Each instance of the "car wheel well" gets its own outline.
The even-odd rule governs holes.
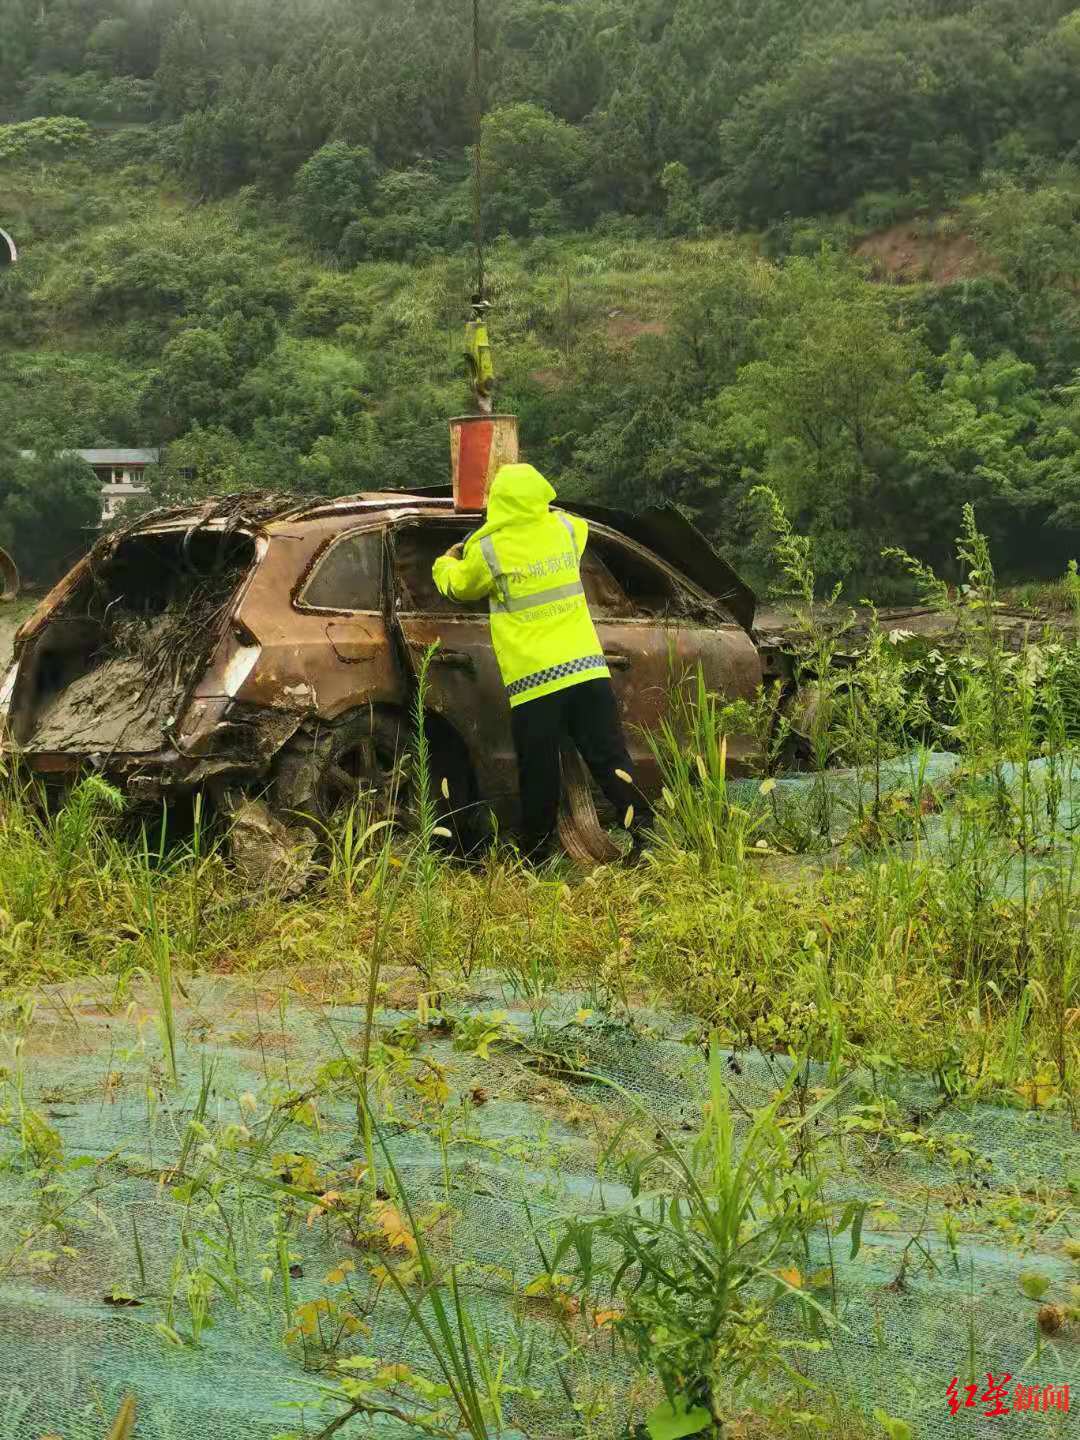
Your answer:
[[[331,720],[306,721],[279,752],[275,762],[274,799],[279,811],[309,813],[324,818],[317,800],[321,778],[341,755],[342,747],[369,735],[379,749],[379,758],[384,767],[395,765],[395,757],[409,755],[415,763],[414,716],[409,707],[387,704],[356,706]],[[425,710],[425,730],[429,747],[429,778],[441,823],[453,829],[461,848],[471,849],[484,834],[475,769],[468,746],[454,725],[438,712]],[[444,780],[450,797],[443,793]]]
[[[440,792],[443,779],[452,787],[462,785],[465,791],[459,803],[474,804],[478,797],[476,773],[470,749],[458,728],[440,712],[429,707],[425,711],[424,723],[430,752],[431,782],[436,792]],[[338,724],[361,713],[383,718],[398,725],[406,749],[411,753],[415,748],[415,715],[411,706],[378,703],[345,712],[334,721],[322,724]]]

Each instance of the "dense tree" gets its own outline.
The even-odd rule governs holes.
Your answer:
[[[1080,142],[1080,11],[1072,11],[1048,34],[1032,45],[1022,59],[1022,83],[1026,110],[1037,117],[1033,126],[1036,138],[1052,151],[1065,151]]]
[[[49,451],[42,446],[40,453],[24,458],[14,448],[0,448],[0,545],[14,557],[24,577],[39,583],[53,581],[86,547],[101,519],[101,486],[91,467],[76,455]]]
[[[1039,350],[1031,333],[1029,306],[1015,286],[998,276],[980,275],[935,287],[919,287],[916,294],[901,293],[895,306],[899,324],[921,329],[927,347],[934,354],[945,353],[955,337],[979,359],[985,359],[1007,348],[1027,359],[1034,359]]]
[[[159,66],[156,75],[157,90],[163,113],[168,118],[178,119],[187,114],[204,109],[210,98],[213,81],[213,56],[200,23],[190,9],[182,9],[168,30],[163,41]]]
[[[1048,290],[1064,281],[1073,281],[1080,271],[1080,253],[1075,242],[1076,224],[1080,219],[1080,196],[1070,187],[1045,186],[1033,192],[1009,180],[968,206],[973,232],[1018,288],[1030,295]]]
[[[1034,385],[1035,369],[1005,350],[981,362],[957,338],[936,364],[938,385],[921,385],[915,417],[896,436],[897,455],[892,470],[894,512],[902,511],[904,528],[918,552],[940,566],[948,561],[953,546],[949,519],[968,501],[978,504],[981,526],[1008,549],[1008,530],[1018,517],[1043,501],[1050,468],[1026,448],[1041,419],[1041,399]]]
[[[1059,527],[1070,538],[1080,531],[1080,370],[1072,378],[1072,382],[1059,388],[1053,397],[1043,403],[1034,444],[1030,447],[1037,459],[1043,462],[1039,477],[1044,487],[1045,512],[1051,525]]]
[[[178,500],[259,489],[266,483],[257,452],[223,426],[204,427],[196,422],[185,435],[176,439],[168,448],[164,463],[150,472],[148,484],[150,504],[174,503]]]
[[[799,525],[817,538],[821,573],[831,578],[855,576],[866,571],[868,560],[888,541],[890,516],[881,504],[879,461],[892,442],[898,426],[915,412],[913,377],[920,354],[913,339],[893,326],[883,295],[862,284],[849,268],[825,257],[817,261],[791,260],[782,272],[770,305],[770,321],[760,332],[760,357],[741,367],[734,382],[721,391],[713,404],[719,446],[743,452],[758,475],[781,494]]]
[[[701,201],[689,171],[682,162],[674,161],[665,166],[660,177],[660,184],[665,196],[665,230],[673,235],[690,235],[699,233],[703,225],[703,213]]]
[[[253,178],[259,146],[259,132],[255,118],[237,101],[217,108],[195,111],[185,115],[178,128],[172,150],[180,171],[205,194],[220,195]]]
[[[30,71],[35,51],[34,10],[32,0],[0,0],[0,92],[9,95],[13,93],[16,85]]]
[[[589,148],[580,131],[532,104],[518,104],[491,112],[483,121],[481,148],[485,217],[492,228],[520,234],[563,227],[573,217],[579,189],[589,163]]]
[[[1076,20],[1063,0],[900,0],[824,0],[813,8],[783,0],[574,0],[515,0],[484,12],[481,39],[485,107],[493,114],[533,106],[492,142],[519,160],[522,139],[534,133],[550,153],[524,180],[524,195],[495,176],[493,225],[521,231],[523,209],[564,202],[563,182],[581,168],[574,141],[540,125],[539,111],[595,142],[589,162],[597,209],[650,212],[662,206],[661,172],[681,162],[704,192],[718,182],[713,208],[758,220],[790,210],[805,214],[846,204],[866,189],[921,186],[932,196],[968,181],[1022,106],[1025,129],[1056,154],[1076,143]],[[172,153],[187,175],[210,194],[260,179],[283,191],[299,167],[329,141],[367,148],[381,167],[402,170],[462,153],[475,136],[468,5],[420,0],[302,0],[273,14],[249,0],[100,0],[35,7],[22,0],[0,0],[0,65],[22,111],[134,117],[148,111],[185,127]]]
[[[316,151],[297,173],[292,200],[297,209],[297,220],[304,232],[319,245],[331,251],[337,249],[348,226],[360,217],[373,196],[376,176],[375,163],[371,152],[363,147],[352,147],[335,140]]]
[[[221,416],[228,394],[235,384],[232,361],[225,341],[216,330],[198,327],[183,331],[167,344],[162,356],[161,385],[167,414],[171,417],[176,431],[194,422],[209,422]]]
[[[414,260],[454,248],[474,231],[472,198],[463,179],[453,178],[449,184],[428,165],[419,165],[406,170],[389,171],[378,179],[369,213],[361,215],[347,227],[342,237],[340,251],[343,258],[351,262],[379,258]]]
[[[865,191],[891,186],[906,190],[918,182],[941,191],[970,179],[990,142],[1006,128],[1012,114],[1014,84],[1011,60],[973,23],[950,21],[935,25],[841,35],[812,45],[782,78],[771,80],[745,97],[720,133],[720,155],[727,174],[720,196],[733,215],[760,222],[788,212],[799,214],[844,208]]]
[[[674,500],[745,561],[750,488],[767,478],[819,542],[819,570],[857,587],[873,572],[881,540],[898,540],[930,558],[945,552],[960,500],[975,497],[1008,565],[1024,568],[1049,551],[1031,540],[1040,522],[1079,527],[1080,215],[1080,31],[1071,0],[502,0],[481,10],[483,216],[503,404],[520,412],[526,451],[573,493],[628,506]],[[462,407],[458,330],[473,268],[471,9],[466,0],[294,0],[268,10],[263,0],[0,0],[0,169],[22,263],[0,274],[0,432],[24,447],[172,441],[158,493],[265,485],[322,492],[440,479],[445,472],[445,417]],[[853,248],[874,255],[873,272],[845,256]],[[764,232],[724,239],[729,224]]]
[[[5,162],[32,159],[42,160],[59,157],[72,149],[86,145],[90,138],[90,130],[83,120],[68,117],[34,119],[26,122],[0,126],[0,160]]]

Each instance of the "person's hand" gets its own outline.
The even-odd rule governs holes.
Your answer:
[[[457,543],[449,548],[445,553],[446,557],[456,560],[461,560],[463,555],[463,543]]]

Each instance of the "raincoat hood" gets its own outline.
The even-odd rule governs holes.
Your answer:
[[[440,593],[458,604],[469,604],[487,596],[492,644],[511,708],[586,681],[609,677],[609,669],[590,612],[581,574],[581,559],[590,531],[585,519],[551,507],[556,491],[533,466],[519,463],[500,467],[489,490],[486,523],[469,538],[459,556],[456,547],[435,559],[431,574]]]
[[[509,525],[532,522],[545,515],[556,496],[554,488],[533,465],[523,463],[501,465],[490,487],[487,504],[487,518],[484,525],[469,538],[470,544]]]

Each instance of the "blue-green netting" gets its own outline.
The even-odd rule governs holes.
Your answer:
[[[0,1437],[101,1440],[123,1393],[137,1396],[139,1440],[264,1440],[292,1429],[314,1435],[327,1419],[282,1408],[313,1393],[299,1353],[283,1343],[282,1284],[262,1275],[274,1258],[276,1200],[254,1177],[272,1167],[227,1146],[230,1125],[261,1133],[274,1096],[308,1093],[325,1062],[359,1053],[364,1011],[343,979],[336,1002],[265,977],[191,980],[176,1012],[179,1082],[171,1085],[149,988],[119,1002],[102,986],[70,985],[42,995],[0,1099],[13,1121],[0,1140]],[[604,1329],[572,1360],[546,1308],[522,1299],[564,1217],[599,1205],[598,1157],[631,1105],[618,1089],[575,1079],[536,1055],[564,1050],[576,1065],[616,1082],[669,1128],[691,1136],[705,1091],[705,1058],[692,1022],[653,1008],[605,1014],[580,993],[527,997],[487,974],[446,1003],[461,1016],[505,1011],[515,1036],[482,1055],[455,1048],[452,1036],[421,1027],[419,1048],[382,1072],[375,1099],[387,1141],[437,1256],[462,1262],[469,1307],[489,1350],[538,1393],[509,1400],[506,1432],[534,1437],[619,1434],[646,1392]],[[850,1075],[836,1114],[883,1090],[926,1130],[963,1135],[977,1167],[917,1156],[870,1135],[821,1148],[833,1194],[887,1202],[866,1224],[862,1250],[854,1261],[838,1246],[835,1339],[831,1348],[808,1356],[809,1375],[868,1412],[876,1405],[911,1422],[916,1437],[1052,1435],[1056,1416],[1017,1412],[991,1422],[974,1409],[950,1416],[945,1387],[967,1368],[972,1340],[978,1369],[1033,1384],[1080,1382],[1075,1331],[1041,1336],[1018,1276],[1035,1270],[1050,1279],[1049,1299],[1062,1299],[1079,1277],[1060,1242],[1079,1228],[1073,1204],[1080,1178],[1076,1138],[1063,1111],[947,1104],[925,1078]],[[237,1304],[215,1291],[200,1346],[172,1344],[159,1333],[174,1267],[218,1267],[228,1228],[244,1288]],[[318,1129],[292,1122],[272,1143],[344,1173],[363,1153],[354,1092],[323,1080],[317,1097]],[[288,1242],[302,1272],[292,1280],[295,1304],[335,1291],[326,1273],[351,1255],[360,1278],[378,1254],[356,1250],[322,1218],[308,1225],[301,1205]],[[346,1341],[344,1351],[403,1360],[431,1373],[431,1357],[402,1304],[385,1289],[370,1318],[371,1334]],[[216,1217],[199,1200],[184,1206],[169,1181],[207,1073],[213,1074],[204,1130],[191,1138],[186,1170],[229,1175]],[[19,1105],[42,1115],[62,1138],[67,1167],[48,1195],[25,1170]],[[727,1078],[739,1112],[767,1103],[787,1071],[787,1059],[741,1051]],[[904,1248],[917,1233],[931,1260],[911,1254],[904,1284],[896,1284]],[[182,1287],[171,1320],[182,1336],[191,1333]],[[411,1012],[387,1009],[377,1015],[384,1038]],[[945,1242],[941,1219],[949,1211],[960,1235],[955,1256]],[[565,1397],[564,1380],[590,1416],[588,1431]],[[143,1299],[138,1307],[105,1303],[114,1291]],[[626,1193],[606,1179],[604,1203],[618,1205]],[[435,1074],[449,1087],[441,1100],[422,1085]],[[62,1212],[59,1230],[42,1230],[48,1207]],[[382,1434],[355,1421],[339,1435]],[[811,1083],[826,1085],[825,1069],[812,1066]]]

